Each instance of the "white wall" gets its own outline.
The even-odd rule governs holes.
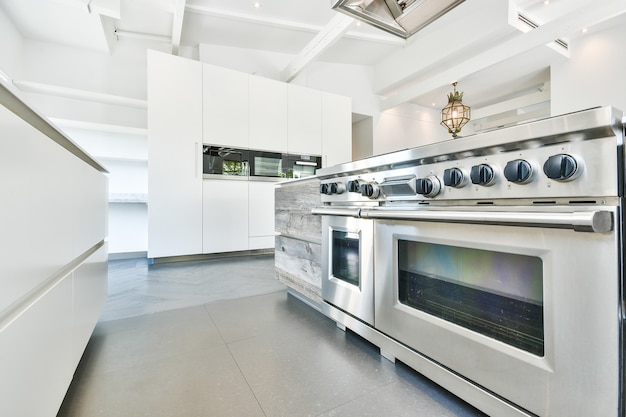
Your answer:
[[[551,71],[552,76],[551,83],[552,93],[551,114],[556,115],[597,106],[612,106],[626,112],[626,56],[624,44],[626,37],[626,19],[622,17],[613,21],[613,25],[602,31],[583,35],[570,44],[571,56],[569,60],[552,66]]]
[[[20,52],[22,48],[22,41],[21,37],[9,19],[4,13],[0,11],[0,52],[0,70],[12,78],[17,69],[16,66],[19,64]]]
[[[373,121],[372,117],[367,117],[352,124],[352,159],[357,160],[373,156]]]
[[[450,137],[445,129],[439,124],[440,120],[440,116],[439,109],[432,109],[407,103],[381,113],[379,120],[374,129],[374,136],[373,151],[374,155],[420,146],[449,139]]]
[[[116,97],[146,100],[146,50],[131,43],[120,43],[116,44],[111,55],[31,41],[24,41],[21,57],[21,71],[12,75],[15,82],[24,81]],[[146,109],[112,102],[93,101],[87,98],[81,99],[69,98],[58,95],[31,93],[27,96],[40,111],[49,117],[132,127],[146,128]]]

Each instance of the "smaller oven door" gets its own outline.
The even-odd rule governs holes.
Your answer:
[[[374,289],[373,266],[373,221],[351,217],[332,216],[326,215],[322,219],[322,296],[325,301],[367,323],[373,326],[374,322]]]
[[[448,212],[424,211],[420,214],[424,221],[375,219],[376,328],[432,360],[534,415],[549,416],[616,416],[618,408],[620,355],[619,338],[619,254],[618,235],[615,230],[598,233],[582,232],[562,228],[564,224],[517,226],[498,224],[501,218],[513,221],[507,213],[483,212],[465,213],[465,217],[480,224],[447,222]],[[545,218],[557,221],[579,217],[570,213],[547,213]],[[529,213],[528,219],[537,223],[544,213]]]

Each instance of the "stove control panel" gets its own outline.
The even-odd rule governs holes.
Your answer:
[[[615,154],[615,138],[608,137],[604,139],[569,142],[537,147],[455,159],[443,158],[436,162],[411,165],[406,163],[400,168],[377,172],[373,170],[359,174],[321,179],[320,191],[323,202],[421,201],[454,200],[534,199],[615,196],[618,192],[616,182],[605,179],[618,178],[617,157],[607,158],[601,156]]]

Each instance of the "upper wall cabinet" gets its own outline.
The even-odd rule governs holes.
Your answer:
[[[249,118],[248,114],[249,78],[247,74],[207,64],[204,64],[202,81],[203,101],[203,142],[212,144],[247,148],[249,144]]]
[[[351,98],[324,92],[322,94],[322,153],[324,166],[331,166],[352,161],[352,146],[351,142],[352,128],[351,112],[352,108]]]
[[[249,148],[283,152],[288,148],[288,126],[287,122],[288,104],[287,84],[278,81],[256,76],[250,76],[249,81]]]
[[[322,93],[319,91],[295,85],[288,85],[288,128],[289,136],[288,149],[289,153],[317,155],[322,155],[321,137],[322,125]]]

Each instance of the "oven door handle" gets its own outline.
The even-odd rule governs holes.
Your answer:
[[[357,218],[361,217],[360,212],[361,214],[361,208],[339,208],[319,207],[315,207],[310,211],[314,215],[327,215],[331,216],[352,217]]]
[[[587,211],[563,213],[527,212],[477,212],[455,211],[433,211],[421,210],[417,211],[401,210],[382,210],[360,209],[360,218],[423,221],[502,225],[507,225],[571,229],[582,232],[588,232],[605,233],[613,230],[613,216],[611,211]]]

